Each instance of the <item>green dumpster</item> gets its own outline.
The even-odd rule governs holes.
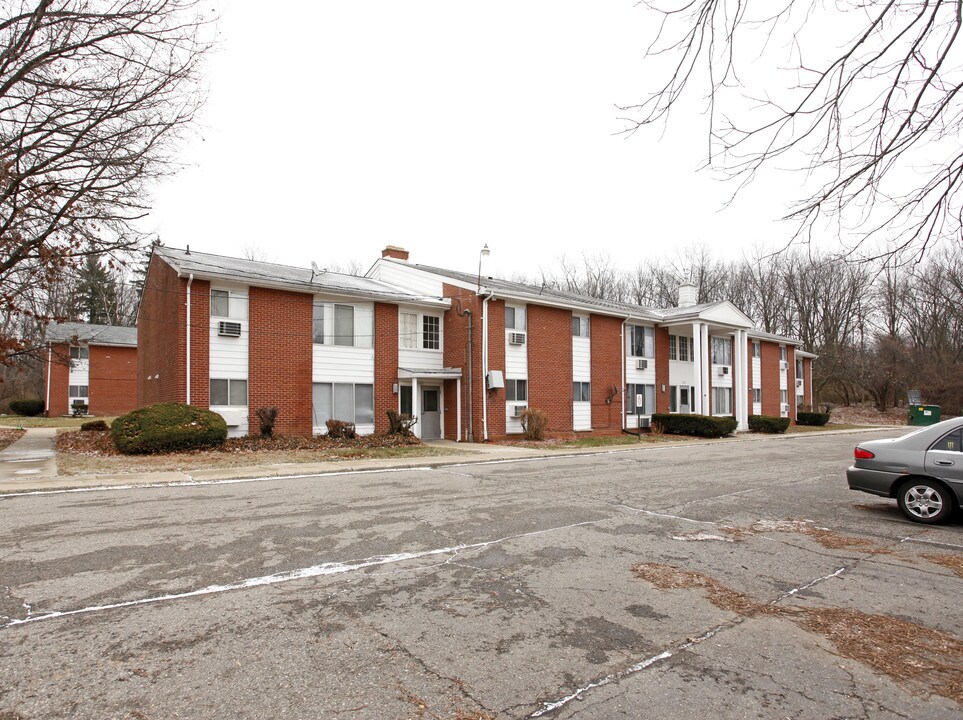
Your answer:
[[[941,418],[940,406],[930,405],[910,405],[908,413],[908,424],[912,426],[925,426],[934,424],[940,422]]]

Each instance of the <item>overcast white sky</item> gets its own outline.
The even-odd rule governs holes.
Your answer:
[[[773,174],[723,210],[732,186],[697,170],[705,154],[704,125],[696,104],[664,133],[654,130],[622,138],[616,105],[634,103],[652,86],[641,61],[656,20],[633,0],[537,0],[478,4],[448,0],[318,0],[284,12],[260,3],[227,0],[220,25],[221,47],[209,62],[209,98],[199,135],[183,147],[184,171],[160,187],[148,225],[167,245],[238,256],[248,247],[259,247],[270,260],[304,267],[358,261],[367,268],[387,243],[404,246],[415,261],[470,271],[477,267],[479,249],[487,242],[493,253],[484,266],[487,274],[535,273],[562,254],[606,253],[634,266],[641,258],[670,253],[687,244],[703,243],[732,258],[753,243],[784,244],[792,229],[775,221],[797,194],[797,176]]]

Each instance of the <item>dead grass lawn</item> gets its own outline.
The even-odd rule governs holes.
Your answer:
[[[2,450],[11,444],[25,433],[24,431],[15,429],[0,428],[0,450]]]

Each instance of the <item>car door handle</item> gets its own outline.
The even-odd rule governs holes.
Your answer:
[[[954,461],[950,460],[936,460],[935,463],[936,465],[945,466],[952,466],[954,465]]]

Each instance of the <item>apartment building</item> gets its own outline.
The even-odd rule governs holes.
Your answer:
[[[278,406],[277,432],[307,435],[326,432],[326,419],[352,420],[363,434],[387,428],[386,410],[396,409],[418,418],[415,431],[420,437],[478,441],[501,439],[521,434],[520,414],[528,406],[548,412],[551,434],[616,434],[647,426],[653,412],[731,415],[746,430],[750,413],[795,417],[797,406],[812,402],[812,356],[791,339],[756,331],[750,319],[730,302],[695,304],[695,287],[682,285],[676,308],[658,309],[590,298],[567,292],[413,263],[404,249],[389,245],[364,277],[353,276],[162,247],[156,249],[150,263],[138,319],[137,405],[173,400],[208,407],[224,416],[233,435],[257,432],[256,409]]]
[[[86,406],[89,415],[107,416],[125,414],[136,407],[137,363],[137,329],[129,327],[96,325],[80,323],[61,323],[48,325],[46,360],[44,366],[44,390],[47,413],[52,416],[71,414],[76,406]]]

